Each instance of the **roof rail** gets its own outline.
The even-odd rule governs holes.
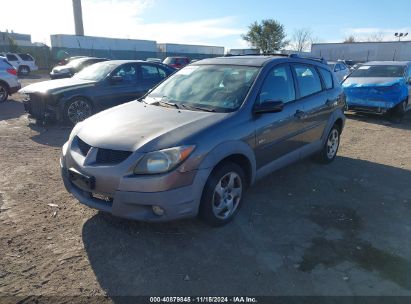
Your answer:
[[[289,55],[290,58],[297,58],[311,60],[320,62],[324,64],[327,64],[327,61],[323,58],[321,56],[321,58],[306,56],[302,56],[298,54],[297,54],[294,53]]]

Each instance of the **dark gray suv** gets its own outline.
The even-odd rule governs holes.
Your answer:
[[[187,66],[158,85],[143,98],[102,112],[76,125],[62,150],[61,169],[65,186],[81,203],[117,216],[146,221],[163,221],[199,215],[212,225],[222,225],[230,221],[238,211],[246,188],[262,177],[280,168],[315,153],[319,160],[325,163],[333,161],[336,156],[344,123],[345,96],[338,81],[322,60],[305,59],[294,56],[239,56],[206,59]]]

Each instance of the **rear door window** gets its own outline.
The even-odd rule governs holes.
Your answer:
[[[18,54],[18,55],[22,60],[27,61],[33,61],[33,59],[30,55],[21,53]]]
[[[7,54],[6,56],[9,62],[10,61],[18,61],[18,59],[15,55],[11,54]]]
[[[142,64],[141,67],[142,77],[143,81],[148,82],[153,82],[158,81],[165,77],[160,77],[159,71],[158,70],[156,66],[150,65],[146,65]]]
[[[260,92],[258,100],[258,104],[262,104],[266,101],[281,101],[285,103],[295,100],[296,95],[295,92],[294,83],[290,67],[287,64],[282,66],[273,68],[265,79]]]
[[[322,91],[322,87],[320,77],[316,70],[313,66],[305,65],[293,65],[294,70],[297,78],[297,82],[299,89],[301,98],[317,93]]]
[[[320,73],[322,77],[324,84],[327,90],[333,88],[333,79],[332,75],[328,70],[321,68],[319,68]]]

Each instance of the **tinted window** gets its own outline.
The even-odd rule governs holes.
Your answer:
[[[21,59],[25,61],[33,61],[33,59],[30,55],[26,54],[22,54],[20,53],[18,54]]]
[[[18,61],[18,59],[15,55],[9,54],[5,55],[7,56],[8,61]]]
[[[165,69],[158,67],[158,72],[161,79],[166,78],[168,75],[168,73]]]
[[[390,65],[379,65],[381,66],[375,65],[362,65],[356,70],[352,73],[350,77],[403,77],[405,68],[404,66]]]
[[[320,68],[319,69],[320,73],[324,82],[326,89],[330,89],[333,88],[333,79],[332,74],[328,71],[324,69]]]
[[[158,70],[156,66],[148,65],[141,65],[142,79],[145,81],[157,81],[161,78],[160,77]]]
[[[274,101],[281,101],[285,103],[295,100],[295,92],[293,79],[291,71],[289,66],[281,66],[273,69],[265,79],[261,89],[258,101],[260,104],[267,100]]]
[[[294,65],[294,69],[297,76],[297,82],[299,86],[300,92],[301,97],[309,96],[310,95],[321,91],[322,89],[320,78],[317,72],[314,67],[310,66],[300,65]]]
[[[133,64],[125,64],[116,70],[113,74],[113,76],[120,76],[123,78],[123,82],[129,83],[132,82],[136,82],[137,80],[137,73],[136,66]]]

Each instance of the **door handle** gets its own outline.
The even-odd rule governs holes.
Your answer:
[[[338,102],[335,100],[327,100],[326,103],[325,103],[327,107],[334,107],[336,106]]]
[[[306,112],[299,110],[297,110],[294,115],[296,118],[301,119],[306,119],[307,117],[307,116]]]

